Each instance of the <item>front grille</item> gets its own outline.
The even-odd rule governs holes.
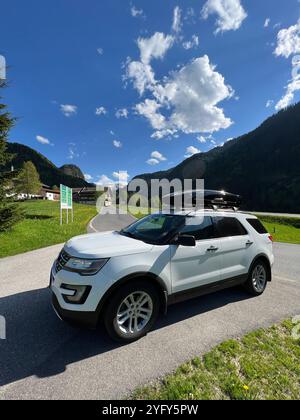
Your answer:
[[[63,250],[62,250],[59,255],[56,261],[56,272],[62,270],[65,265],[70,259],[71,257]]]

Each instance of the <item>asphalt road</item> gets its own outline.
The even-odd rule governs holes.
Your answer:
[[[106,212],[110,211],[114,211],[116,209],[113,207],[105,208],[105,206],[102,210],[101,214],[96,216],[89,224],[87,230],[90,233],[99,232],[103,232],[113,230],[120,230],[125,227],[133,223],[137,219],[129,214],[110,214]]]
[[[208,350],[213,346],[226,339],[242,335],[251,330],[269,325],[300,313],[300,246],[280,244],[275,244],[276,264],[274,268],[274,280],[268,287],[264,295],[258,298],[251,298],[239,289],[228,290],[170,307],[167,315],[161,318],[155,330],[138,342],[122,346],[113,343],[107,336],[101,327],[99,331],[84,330],[68,326],[57,318],[50,305],[50,294],[47,288],[50,266],[62,246],[59,245],[0,260],[0,315],[5,316],[7,323],[7,340],[0,340],[0,399],[103,399],[120,398],[127,395],[137,386],[147,383],[171,371],[183,362]]]

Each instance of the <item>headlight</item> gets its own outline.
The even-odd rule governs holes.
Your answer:
[[[109,259],[80,259],[71,257],[67,262],[64,267],[66,269],[70,271],[76,272],[82,275],[89,276],[89,275],[93,275],[100,271],[101,268],[106,264]]]

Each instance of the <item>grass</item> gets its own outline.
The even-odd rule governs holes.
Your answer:
[[[65,224],[65,210],[64,213],[64,224],[60,227],[60,217],[59,202],[47,201],[27,201],[19,204],[24,211],[25,215],[23,220],[16,224],[12,230],[4,233],[0,233],[0,257],[10,256],[36,249],[64,242],[72,237],[86,232],[87,224],[97,213],[95,206],[90,206],[74,204],[74,223]]]
[[[271,216],[257,216],[262,222],[268,231],[273,237],[276,242],[280,242],[296,244],[300,244],[300,218],[277,217]]]
[[[300,399],[300,340],[292,339],[292,330],[294,326],[291,321],[287,321],[267,329],[261,329],[247,335],[241,339],[229,340],[216,347],[202,357],[197,357],[181,366],[172,374],[166,377],[161,381],[139,389],[134,392],[131,399],[156,400],[213,400],[217,399],[228,400],[277,400],[281,399],[290,400]]]

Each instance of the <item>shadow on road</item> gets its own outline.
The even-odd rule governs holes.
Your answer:
[[[113,350],[120,346],[109,339],[101,325],[97,331],[81,329],[69,326],[58,319],[51,308],[50,301],[50,291],[46,289],[40,289],[5,297],[0,299],[0,314],[6,317],[7,329],[7,340],[0,340],[0,387],[32,375],[40,377],[49,377],[63,372],[69,364],[82,360]],[[174,305],[169,308],[167,316],[161,317],[155,329],[159,329],[237,301],[245,300],[250,297],[240,289],[232,289],[199,298],[186,302]]]

